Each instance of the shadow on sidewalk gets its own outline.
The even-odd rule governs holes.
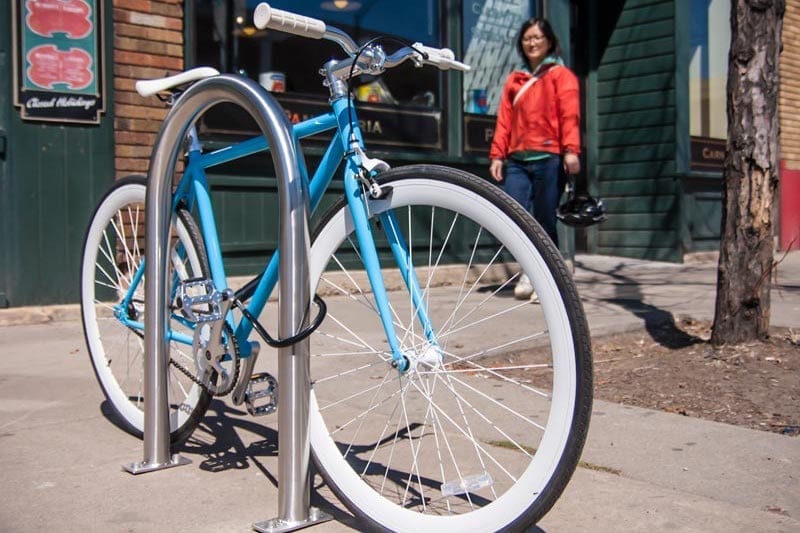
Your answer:
[[[184,444],[173,447],[173,452],[192,457],[193,461],[201,470],[212,473],[220,473],[234,469],[247,469],[254,464],[273,487],[278,488],[277,472],[273,472],[264,464],[263,457],[278,458],[278,432],[272,428],[261,424],[244,411],[230,406],[220,400],[213,400],[203,420]],[[364,530],[366,524],[346,511],[338,499],[328,497],[320,492],[331,490],[312,462],[310,466],[312,482],[310,494],[310,504],[323,510],[329,514],[338,522],[359,531]],[[123,430],[123,428],[108,402],[104,401],[100,406],[102,414],[113,424]],[[535,524],[525,529],[525,533],[547,533]],[[243,430],[257,436],[248,445],[242,437]],[[405,478],[399,473],[388,476],[401,483]],[[431,481],[430,487],[439,485]],[[371,449],[373,445],[367,445],[366,449]]]
[[[278,432],[271,428],[263,425],[245,411],[231,407],[221,400],[213,400],[202,421],[185,443],[173,447],[172,452],[192,456],[192,462],[205,472],[220,473],[234,469],[244,470],[254,464],[273,487],[278,488],[277,472],[273,472],[264,464],[263,457],[278,458]],[[328,498],[319,492],[326,487],[326,482],[319,476],[313,463],[310,466],[312,485],[310,493],[310,503],[333,516],[334,520],[360,531],[363,526],[357,519],[345,511],[338,500]],[[106,399],[101,403],[100,410],[104,417],[114,425],[123,430],[124,428]],[[247,445],[241,437],[243,430],[255,434],[258,438]]]
[[[261,469],[263,474],[277,486],[277,481],[271,473],[264,468],[259,459],[263,457],[276,457],[278,453],[278,435],[276,431],[259,423],[244,411],[228,405],[220,400],[213,400],[202,421],[192,435],[177,451],[188,454],[205,457],[199,464],[199,469],[210,472],[220,472],[232,469],[247,469],[252,461]],[[243,441],[240,433],[241,429],[261,438],[248,444]]]
[[[610,277],[614,280],[613,287],[618,296],[607,298],[598,298],[596,301],[612,304],[624,308],[643,321],[645,329],[654,341],[669,349],[678,349],[703,341],[698,337],[687,333],[677,327],[672,313],[653,305],[645,303],[641,288],[641,284],[636,280],[621,273],[622,265],[620,264],[610,270],[604,270],[594,269],[578,261],[575,266],[587,272]]]
[[[264,425],[244,411],[231,406],[220,400],[213,400],[201,423],[192,435],[177,451],[185,454],[205,457],[199,464],[199,469],[214,473],[221,472],[232,469],[247,469],[253,464],[274,487],[278,487],[277,473],[270,470],[264,463],[263,458],[278,458],[278,431]],[[310,493],[310,505],[320,508],[332,516],[337,521],[359,530],[359,524],[356,518],[342,510],[341,504],[336,500],[330,500],[320,493],[327,483],[319,476],[313,463],[310,466],[312,485]],[[247,445],[242,438],[242,430],[258,437]]]

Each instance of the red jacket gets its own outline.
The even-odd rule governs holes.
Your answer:
[[[519,89],[533,76],[529,72],[515,71],[508,76],[501,97],[493,140],[490,151],[490,159],[507,159],[510,153],[522,151],[541,151],[559,154],[567,152],[580,154],[580,111],[579,90],[577,77],[565,66],[555,65],[540,75],[539,79],[522,95],[516,105],[511,105]]]

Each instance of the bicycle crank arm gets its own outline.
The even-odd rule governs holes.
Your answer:
[[[245,401],[250,379],[253,374],[253,370],[260,351],[260,344],[255,341],[251,341],[250,344],[251,348],[249,357],[245,358],[243,367],[240,374],[241,377],[233,390],[231,398],[234,405],[240,405]]]

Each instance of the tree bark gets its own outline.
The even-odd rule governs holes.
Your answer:
[[[724,174],[722,229],[717,284],[717,294],[711,340],[713,345],[734,344],[766,337],[769,331],[771,274],[773,267],[773,234],[772,215],[773,201],[778,181],[779,119],[778,115],[779,63],[784,0],[732,0],[731,15],[731,41],[727,89],[728,135]]]

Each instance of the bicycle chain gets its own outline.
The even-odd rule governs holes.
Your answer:
[[[201,379],[197,377],[190,371],[171,357],[169,363],[176,368],[194,383],[201,387],[208,393],[215,397],[219,397],[227,395],[234,389],[239,378],[240,368],[240,362],[238,342],[229,324],[225,323],[224,328],[228,338],[232,344],[233,354],[235,358],[234,373],[234,378],[231,382],[231,385],[225,390],[216,392],[211,390]]]
[[[223,391],[217,392],[212,391],[202,380],[197,377],[189,370],[179,363],[174,358],[170,357],[169,363],[177,369],[193,382],[199,386],[214,397],[218,397],[226,395],[234,389],[239,378],[240,368],[240,362],[238,341],[233,333],[233,331],[229,324],[225,323],[224,328],[231,342],[236,362],[234,369],[234,378],[231,383],[230,387]],[[145,335],[142,332],[132,328],[128,328],[135,334],[143,340]]]

